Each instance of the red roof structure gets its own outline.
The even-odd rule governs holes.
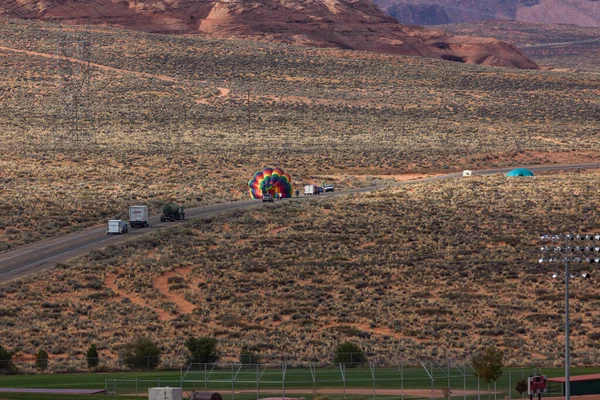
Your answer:
[[[600,380],[600,374],[588,374],[590,375],[585,375],[571,376],[570,378],[570,382],[583,381],[596,380]],[[564,383],[565,381],[565,377],[557,377],[553,378],[548,378],[547,381]]]

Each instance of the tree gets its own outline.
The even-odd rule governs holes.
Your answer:
[[[254,364],[258,364],[260,363],[258,355],[256,354],[246,347],[243,347],[240,354],[240,363],[245,365]]]
[[[496,382],[502,373],[504,352],[496,347],[497,346],[489,345],[472,356],[472,368],[473,366],[475,376],[488,384],[488,398],[490,395],[490,382]]]
[[[93,368],[98,366],[99,362],[99,355],[95,344],[91,344],[86,354],[87,364],[88,368]]]
[[[522,379],[517,382],[515,389],[521,396],[522,398],[523,396],[523,394],[528,391],[528,385],[526,380],[524,379]]]
[[[45,350],[41,349],[37,352],[36,359],[36,368],[42,371],[43,373],[48,367],[48,354]]]
[[[4,347],[0,345],[0,373],[2,373],[11,374],[16,373],[16,367],[12,361],[12,353],[11,353],[4,348]]]
[[[152,370],[156,369],[160,362],[160,358],[161,350],[148,338],[143,337],[138,339],[133,343],[129,343],[125,348],[122,354],[123,362],[129,367],[133,369],[143,369]]]
[[[353,365],[359,363],[363,363],[367,361],[366,357],[360,347],[352,342],[347,341],[338,345],[335,350],[334,363],[341,363]]]
[[[217,339],[213,337],[202,337],[198,338],[190,337],[184,342],[190,354],[188,358],[188,363],[213,363],[218,361],[219,357],[217,349]]]

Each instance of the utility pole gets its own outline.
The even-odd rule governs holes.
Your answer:
[[[79,149],[85,145],[95,143],[95,122],[93,116],[93,97],[94,93],[92,87],[92,53],[93,43],[88,28],[83,33],[79,32],[71,36],[61,36],[57,41],[55,56],[57,70],[59,78],[59,93],[60,99],[57,112],[58,121],[56,145],[65,148]]]

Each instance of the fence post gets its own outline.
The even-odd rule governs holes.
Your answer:
[[[401,362],[400,370],[401,378],[401,400],[404,400],[404,375],[403,366],[403,362]]]
[[[117,394],[116,387],[116,379],[113,379],[113,393],[116,397]]]
[[[256,399],[258,400],[259,398],[259,366],[260,365],[256,364]]]
[[[375,400],[376,396],[376,386],[375,367],[375,363],[373,362],[371,363],[369,363],[369,364],[371,371],[373,382],[373,399]]]
[[[135,386],[136,384],[135,389],[136,396],[138,396],[138,379],[136,376]]]
[[[310,366],[312,379],[313,387],[313,397],[316,397],[316,367],[315,365],[311,363]]]
[[[207,368],[206,370],[207,366],[205,362],[204,364],[204,390],[206,393],[207,389]]]
[[[467,365],[463,364],[463,386],[464,400],[468,399],[467,398],[466,387],[466,366]]]
[[[434,386],[433,369],[433,362],[430,362],[431,374],[430,376],[431,380],[431,400],[434,400]]]
[[[512,399],[512,385],[511,372],[513,372],[509,370],[509,398]]]
[[[287,369],[287,364],[284,363],[283,366],[282,387],[282,400],[285,400],[285,381]]]

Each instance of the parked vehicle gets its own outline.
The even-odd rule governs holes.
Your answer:
[[[161,222],[170,221],[181,220],[185,220],[185,213],[183,205],[178,204],[174,203],[164,204],[162,211],[162,214],[160,218]]]
[[[324,188],[321,186],[317,186],[317,194],[323,193],[324,192]]]
[[[149,220],[148,207],[144,205],[138,205],[134,206],[129,206],[129,224],[133,227],[138,227],[140,228],[149,226]]]
[[[122,220],[109,220],[107,223],[107,234],[124,234],[128,232],[128,228],[127,223],[126,223]]]
[[[324,188],[324,192],[333,192],[334,190],[334,185],[330,184],[329,185],[325,185]]]
[[[273,195],[272,195],[269,193],[263,193],[262,197],[262,201],[265,202],[273,202],[274,200]]]
[[[304,195],[319,195],[318,186],[314,185],[310,184],[312,185],[305,185],[304,188]]]

